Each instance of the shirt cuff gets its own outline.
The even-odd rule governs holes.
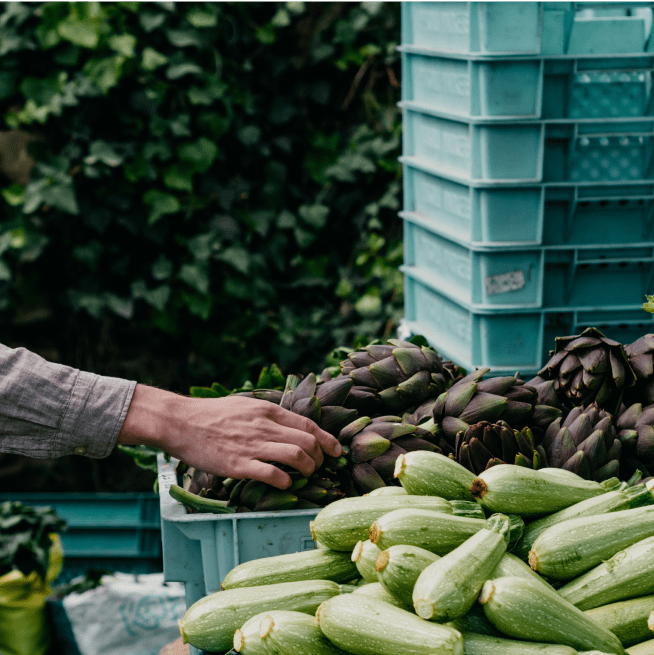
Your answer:
[[[102,458],[108,456],[116,444],[117,438],[125,420],[137,382],[80,371],[74,383],[63,418],[54,437],[54,449],[58,456],[73,454],[84,455],[95,458]]]

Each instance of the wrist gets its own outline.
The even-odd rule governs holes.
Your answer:
[[[185,398],[174,393],[137,383],[126,418],[117,439],[118,443],[134,445],[139,444],[155,447],[166,450],[171,436],[178,432],[176,428],[177,417],[181,415],[178,406]]]

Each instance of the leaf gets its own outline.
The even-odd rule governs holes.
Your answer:
[[[4,260],[0,259],[0,281],[8,281],[12,279],[12,272],[10,268]]]
[[[197,48],[204,46],[203,41],[199,34],[196,30],[188,29],[167,29],[165,32],[170,43],[177,48],[182,48],[192,46],[199,47]]]
[[[190,394],[192,397],[203,398],[216,398],[220,397],[218,392],[210,388],[206,387],[192,386],[190,389]]]
[[[206,321],[210,318],[212,302],[211,297],[207,295],[201,295],[193,293],[182,293],[183,299],[191,313]]]
[[[261,130],[259,127],[251,125],[243,128],[239,131],[238,135],[239,139],[244,145],[249,146],[255,145],[259,141],[261,137]]]
[[[206,3],[201,6],[192,8],[187,12],[186,17],[190,24],[197,28],[212,27],[218,24],[218,15],[217,8],[210,3]]]
[[[99,90],[105,94],[117,84],[122,72],[122,68],[125,58],[119,55],[115,55],[104,59],[92,59],[84,66],[84,72],[92,82],[96,85]]]
[[[654,296],[650,295],[646,295],[647,302],[643,304],[643,309],[648,312],[650,313],[654,313]]]
[[[18,206],[24,202],[25,195],[25,191],[24,187],[18,184],[13,185],[5,188],[1,191],[2,196],[6,202],[10,205],[15,207]]]
[[[382,306],[380,294],[378,288],[372,288],[356,301],[355,308],[357,312],[365,316],[377,315],[381,310]]]
[[[91,19],[83,20],[78,20],[71,15],[57,26],[57,31],[61,37],[79,46],[92,49],[97,47],[100,35],[99,32],[99,23]]]
[[[151,272],[154,279],[159,280],[167,279],[172,274],[173,270],[173,263],[162,254],[160,254],[158,258],[152,265]]]
[[[209,279],[206,267],[195,264],[184,264],[181,268],[179,274],[179,278],[202,294],[207,294],[209,290]]]
[[[218,152],[218,148],[212,141],[205,137],[200,137],[197,141],[184,144],[180,147],[178,153],[181,160],[192,163],[195,171],[202,172],[206,172],[214,161]]]
[[[150,47],[146,47],[143,51],[141,61],[141,67],[148,71],[152,71],[168,62],[168,58],[162,54]]]
[[[301,219],[308,225],[317,230],[319,230],[325,227],[329,213],[329,208],[323,205],[315,204],[317,205],[303,205],[299,207],[298,212]]]
[[[226,248],[216,254],[216,259],[225,262],[241,273],[246,274],[249,272],[252,259],[252,255],[243,246],[232,246],[227,248]]]
[[[117,154],[113,147],[107,142],[100,140],[96,140],[91,143],[89,147],[89,154],[83,161],[88,164],[93,164],[99,161],[109,166],[114,167],[118,166],[123,162],[123,158]]]
[[[150,190],[143,195],[143,203],[152,206],[148,218],[148,224],[152,225],[158,221],[163,215],[174,213],[181,209],[181,205],[177,198],[170,194],[156,190]]]
[[[167,285],[162,285],[154,289],[146,291],[143,295],[145,301],[159,311],[163,311],[169,300],[171,293],[171,288]]]
[[[123,298],[111,293],[105,293],[105,299],[107,307],[116,314],[124,318],[129,319],[132,317],[134,308],[134,303],[132,298]]]
[[[224,397],[232,394],[231,393],[226,387],[225,388],[222,384],[215,382],[214,382],[211,387],[212,390],[217,393],[219,397]]]
[[[188,166],[184,166],[180,164],[173,164],[165,169],[163,175],[164,184],[170,188],[187,191],[193,191],[193,182],[192,180],[193,172]]]
[[[187,75],[197,75],[203,72],[202,68],[197,64],[190,62],[171,65],[166,69],[166,77],[170,80],[177,80]]]
[[[145,10],[140,10],[137,15],[142,28],[147,32],[151,32],[161,27],[165,22],[167,16],[163,13],[157,13]]]
[[[136,43],[137,43],[136,37],[130,34],[124,34],[120,35],[112,35],[108,40],[109,46],[114,50],[125,57],[130,58],[134,56]]]

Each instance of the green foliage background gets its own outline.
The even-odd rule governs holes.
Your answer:
[[[363,337],[386,337],[394,330],[402,308],[400,197],[401,193],[399,89],[399,3],[49,3],[0,4],[0,112],[5,130],[19,128],[38,137],[31,146],[37,161],[27,186],[2,182],[0,232],[0,321],[6,345],[24,345],[52,359],[95,372],[136,379],[186,393],[190,385],[219,382],[235,387],[273,361],[286,373],[317,370],[332,347]]]

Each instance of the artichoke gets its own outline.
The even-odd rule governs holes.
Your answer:
[[[459,373],[458,367],[445,369],[441,358],[435,350],[427,346],[419,346],[410,342],[390,339],[386,344],[372,344],[349,353],[347,359],[341,362],[341,374],[350,378],[355,383],[344,406],[359,410],[363,414],[373,415],[383,413],[399,414],[431,397],[435,397],[452,384],[452,376]]]
[[[632,368],[636,376],[636,383],[633,388],[629,391],[629,396],[638,401],[648,405],[654,403],[654,334],[647,334],[625,347],[625,351],[628,357]]]
[[[520,431],[514,430],[504,421],[500,420],[496,424],[484,421],[473,425],[457,434],[455,446],[455,454],[457,461],[472,472],[478,475],[484,470],[494,465],[507,463],[524,466],[530,468],[540,468],[547,465],[545,454],[542,447],[535,445],[532,431],[527,427]]]
[[[484,368],[476,371],[463,378],[436,399],[432,409],[433,425],[424,422],[423,427],[432,430],[437,434],[443,434],[449,445],[454,446],[456,437],[459,432],[466,432],[471,425],[482,422],[494,423],[501,420],[516,428],[530,427],[538,431],[547,427],[555,418],[560,417],[562,413],[560,409],[545,405],[538,405],[538,391],[516,376],[499,377],[482,380],[483,376],[491,369]]]
[[[643,407],[641,403],[635,403],[627,408],[623,406],[621,414],[617,417],[616,426],[625,456],[623,460],[622,478],[627,479],[637,469],[641,471],[644,477],[650,476],[654,470],[654,404]]]
[[[385,416],[372,419],[365,417],[357,419],[343,429],[339,435],[339,439],[344,446],[345,457],[349,460],[349,472],[353,485],[357,492],[363,494],[383,486],[398,484],[394,479],[395,461],[400,454],[415,450],[425,450],[441,453],[441,449],[431,441],[435,438],[430,432],[407,422],[396,416]],[[343,478],[347,475],[344,471],[340,473],[344,488],[349,486]]]
[[[619,475],[623,447],[622,442],[618,437],[612,416],[593,402],[590,406],[573,408],[564,420],[558,419],[549,426],[541,445],[546,453],[548,466],[569,470],[584,478],[600,481]]]
[[[620,343],[607,338],[597,328],[588,328],[580,335],[565,337],[557,337],[555,351],[550,353],[551,359],[538,374],[541,379],[554,381],[555,387],[561,401],[570,407],[586,406],[595,403],[601,408],[616,412],[621,403],[624,391],[634,385],[636,378],[624,348]]]

